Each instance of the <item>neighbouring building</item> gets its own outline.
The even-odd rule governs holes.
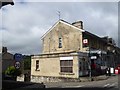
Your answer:
[[[3,72],[10,66],[14,66],[15,60],[14,59],[14,55],[8,52],[7,47],[2,47],[2,72]]]
[[[2,7],[9,4],[11,5],[15,5],[14,4],[13,0],[0,0],[0,10],[1,8]]]
[[[2,61],[1,59],[2,63],[1,61],[2,65],[2,70],[3,76],[4,78],[3,79],[5,78],[4,73],[5,75],[5,71],[6,71],[8,67],[13,66],[17,69],[20,69],[22,74],[24,73],[24,72],[23,68],[24,70],[24,65],[22,64],[24,64],[22,59],[19,58],[22,58],[16,55],[23,55],[21,54],[16,54],[18,53],[14,54],[13,54],[9,52],[8,51],[7,47],[2,47],[2,54],[1,52],[2,59],[1,57]]]
[[[42,45],[43,50],[42,54],[38,55],[35,55],[31,57],[31,81],[34,82],[43,82],[56,81],[60,81],[64,79],[71,79],[80,80],[81,75],[82,76],[85,76],[89,74],[90,69],[96,71],[95,73],[101,74],[105,71],[107,67],[115,67],[115,64],[119,61],[117,60],[119,57],[115,57],[117,58],[115,63],[113,58],[109,61],[109,57],[113,56],[114,50],[115,50],[118,54],[120,50],[113,42],[109,42],[110,38],[106,37],[102,37],[102,38],[96,35],[84,30],[83,23],[82,21],[75,22],[71,24],[63,20],[60,20],[54,24],[42,37],[43,45]],[[108,55],[108,51],[112,53],[112,55]],[[116,50],[116,48],[118,48],[117,51]]]

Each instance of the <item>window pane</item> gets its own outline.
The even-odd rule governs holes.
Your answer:
[[[72,73],[73,72],[72,67],[61,67],[61,72],[65,72]]]
[[[60,61],[60,66],[65,66],[65,61],[63,60]]]
[[[37,59],[36,64],[39,64],[39,60],[38,61]]]
[[[59,48],[62,48],[62,38],[59,38]]]
[[[72,66],[73,66],[73,62],[74,61],[70,60],[69,65]]]
[[[61,60],[60,62],[60,66],[73,66],[73,60]]]

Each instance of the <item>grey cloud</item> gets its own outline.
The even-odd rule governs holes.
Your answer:
[[[118,2],[120,0],[69,0],[71,1],[67,0],[33,0],[35,1],[31,0],[15,0],[18,2],[24,1],[31,2]]]
[[[15,3],[15,5],[11,7],[10,6],[4,7],[7,10],[3,11],[3,15],[2,13],[3,24],[2,27],[6,28],[6,30],[2,30],[3,36],[3,41],[2,41],[4,46],[7,46],[10,51],[10,52],[15,53],[17,52],[25,54],[37,54],[41,53],[42,49],[42,45],[41,36],[55,23],[58,19],[57,11],[61,11],[61,18],[71,23],[77,20],[82,20],[84,23],[84,29],[100,36],[104,36],[109,35],[115,39],[117,39],[117,20],[117,8],[116,3],[71,3],[58,3],[46,2],[48,3],[42,2],[40,3],[36,2],[32,2],[26,3],[28,2],[24,3]],[[114,32],[114,36],[113,34]]]

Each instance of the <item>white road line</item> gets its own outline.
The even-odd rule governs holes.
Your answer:
[[[115,83],[114,83],[110,85],[110,87],[115,86]]]
[[[105,87],[112,87],[116,85],[116,83],[112,83],[114,84],[107,84],[103,86]]]
[[[104,85],[104,87],[106,87],[110,85],[111,84],[108,84]]]
[[[80,85],[82,86],[65,86],[68,87],[74,87],[72,88],[77,87],[83,87],[85,85]]]

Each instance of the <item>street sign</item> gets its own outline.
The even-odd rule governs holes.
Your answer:
[[[14,55],[14,59],[17,61],[21,61],[22,59],[22,54],[15,53],[17,54]]]
[[[83,39],[83,44],[88,44],[88,39]]]
[[[20,62],[16,61],[18,62],[15,62],[15,65],[14,65],[16,69],[19,69],[20,67]]]
[[[97,59],[97,56],[91,56],[91,59]]]

